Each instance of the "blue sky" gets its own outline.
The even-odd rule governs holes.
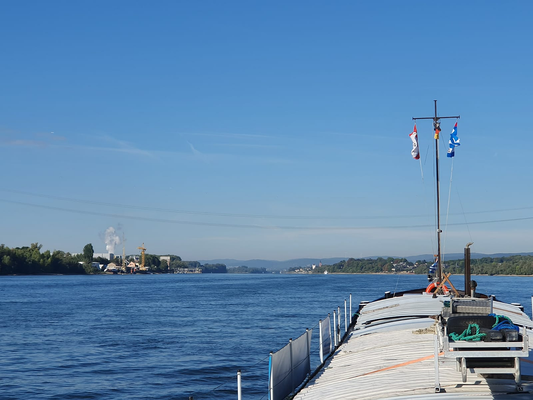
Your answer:
[[[467,242],[474,241],[473,252],[533,252],[532,149],[530,122],[532,111],[532,61],[530,21],[533,6],[531,2],[465,1],[288,2],[212,1],[84,1],[5,1],[0,11],[0,162],[4,171],[0,193],[0,242],[12,247],[41,243],[44,249],[80,252],[86,243],[92,243],[96,252],[105,252],[104,233],[111,226],[125,240],[126,252],[132,255],[143,242],[151,254],[176,254],[187,260],[222,258],[282,260],[303,257],[362,257],[380,255],[406,256],[436,252],[432,121],[418,121],[422,162],[410,158],[412,117],[432,116],[437,98],[439,115],[460,115],[458,134],[462,144],[453,160],[441,157],[441,198],[444,253],[461,252]],[[441,155],[445,153],[454,120],[442,120]]]

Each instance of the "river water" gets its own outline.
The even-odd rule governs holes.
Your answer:
[[[384,291],[398,291],[426,286],[425,275],[282,275],[193,274],[183,275],[12,276],[0,277],[0,398],[5,399],[187,399],[237,399],[236,373],[242,369],[243,399],[267,399],[268,355],[284,346],[290,338],[297,338],[308,328],[315,328],[319,320],[340,306],[344,315],[344,301],[351,293],[353,313],[361,300],[373,300],[383,295]],[[531,296],[533,292],[533,277],[503,277],[475,276],[479,292],[496,295],[499,300],[523,303],[526,314],[531,315]],[[463,287],[462,277],[453,277],[452,281],[459,288]],[[317,347],[317,334],[313,334],[312,349]],[[318,364],[316,356],[312,361],[312,369]]]

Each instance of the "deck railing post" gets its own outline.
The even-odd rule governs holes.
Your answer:
[[[272,380],[273,380],[272,373],[272,360],[273,352],[270,352],[269,363],[269,379],[268,386],[269,384],[269,389],[268,394],[269,392],[269,400],[273,400],[274,398],[274,394]]]
[[[350,326],[353,321],[352,306],[352,295],[351,292],[349,297],[350,301],[349,304],[350,318]]]
[[[441,391],[440,387],[439,366],[439,335],[435,335],[434,344],[434,358],[435,380],[435,392],[438,393]]]
[[[322,324],[322,320],[319,320],[319,352],[320,362],[321,364],[324,362],[323,345],[323,337]]]
[[[310,329],[306,328],[306,341],[307,347],[306,349],[307,353],[307,357],[308,371],[312,370],[311,369],[310,356],[310,349],[309,334],[309,330]]]
[[[337,311],[333,310],[333,330],[334,344],[335,348],[337,346],[337,342],[336,325],[336,312]]]
[[[290,368],[291,386],[291,395],[294,391],[294,386],[293,367],[293,362],[292,343],[292,339],[293,338],[289,339],[290,361]]]
[[[328,331],[330,335],[329,341],[330,343],[330,347],[328,355],[332,352],[333,345],[333,341],[331,339],[331,320],[329,312],[328,314],[328,322],[329,320],[328,327]]]
[[[237,375],[237,386],[238,396],[238,400],[242,400],[241,385],[241,370],[238,370]]]
[[[344,314],[345,312],[344,316],[345,334],[347,331],[347,301],[345,298],[344,305]]]
[[[341,310],[339,305],[338,307],[338,323],[337,327],[336,332],[338,336],[338,342],[340,345],[341,335],[340,337],[341,327]]]

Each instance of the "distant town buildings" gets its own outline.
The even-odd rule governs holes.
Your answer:
[[[106,252],[108,253],[95,253],[93,254],[93,258],[97,258],[99,257],[110,260],[110,261],[114,259],[115,258],[115,254],[111,252]]]
[[[177,274],[192,274],[190,273],[197,274],[202,273],[202,269],[200,268],[176,268],[178,269],[174,269],[174,273]]]

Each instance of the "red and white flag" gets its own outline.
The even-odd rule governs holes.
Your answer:
[[[410,134],[409,135],[413,143],[413,147],[411,153],[413,157],[413,158],[418,160],[420,158],[419,151],[418,140],[416,123],[415,123],[413,132]]]

